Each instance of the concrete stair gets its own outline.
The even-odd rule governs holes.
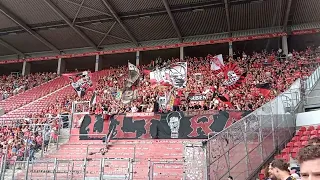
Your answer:
[[[173,180],[183,179],[185,173],[184,156],[184,140],[174,140],[111,140],[108,152],[104,155],[98,153],[91,155],[89,154],[93,152],[99,152],[100,149],[104,147],[103,143],[100,141],[83,141],[69,142],[60,146],[59,145],[59,150],[52,150],[38,161],[50,161],[50,163],[46,163],[36,162],[29,165],[28,176],[32,179],[53,179],[54,164],[53,159],[57,159],[58,161],[56,177],[58,179],[83,179],[84,175],[84,160],[87,159],[86,164],[86,179],[94,179],[100,177],[101,165],[100,159],[105,158],[103,173],[105,179],[127,179],[129,176],[134,179],[147,179],[152,175],[154,180],[160,180],[164,179]],[[22,170],[16,174],[15,179],[23,179],[27,170]],[[88,150],[89,155],[86,155]]]

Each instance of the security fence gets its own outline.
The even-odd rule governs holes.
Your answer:
[[[264,105],[233,125],[210,138],[206,142],[207,168],[207,180],[214,180],[227,179],[228,176],[232,176],[236,179],[247,179],[261,164],[272,156],[278,147],[292,138],[295,130],[295,116],[293,112],[301,100],[300,89],[300,80],[297,80],[291,87],[290,89],[280,95],[272,101]]]

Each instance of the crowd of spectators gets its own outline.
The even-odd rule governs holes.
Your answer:
[[[318,65],[318,59],[312,55],[311,50],[307,49],[306,51],[289,53],[288,58],[282,58],[275,52],[269,53],[265,52],[249,55],[243,54],[239,57],[226,57],[225,63],[233,63],[238,65],[243,73],[247,72],[244,81],[240,87],[230,89],[223,85],[224,78],[221,78],[218,73],[213,72],[210,68],[210,60],[209,56],[203,58],[187,57],[183,60],[176,59],[172,59],[168,62],[159,60],[155,63],[157,67],[166,64],[183,61],[188,62],[188,76],[187,87],[184,89],[176,89],[172,92],[175,96],[174,105],[179,107],[175,109],[186,111],[198,109],[203,110],[207,110],[211,109],[218,110],[254,110],[274,98],[280,93],[286,90],[296,79],[308,77],[315,69]],[[123,85],[128,73],[127,67],[122,67],[118,69],[111,69],[108,76],[103,78],[98,81],[97,91],[100,97],[100,101],[97,105],[98,111],[106,111],[112,114],[131,112],[129,113],[142,112],[157,112],[165,110],[157,105],[160,96],[172,91],[171,87],[159,87],[150,85],[150,78],[148,74],[143,74],[140,79],[139,84],[136,86],[137,98],[129,104],[121,104],[121,100],[117,100],[115,95],[117,91],[123,89]],[[200,103],[191,102],[187,97],[191,94],[201,94],[206,96],[206,100]],[[265,83],[270,83],[270,93],[266,95],[260,92],[255,86]],[[220,99],[219,94],[229,98],[227,103]],[[150,68],[150,66],[140,66],[141,71]],[[201,74],[200,79],[194,74]],[[67,100],[69,104],[71,99]]]
[[[187,57],[183,60],[178,59],[174,59],[163,61],[159,59],[148,65],[143,65],[139,66],[141,76],[135,88],[135,98],[130,104],[124,104],[118,96],[118,92],[124,89],[125,80],[128,78],[128,66],[108,69],[107,75],[94,82],[98,100],[94,110],[97,113],[105,112],[111,114],[131,113],[142,112],[164,112],[172,110],[181,110],[185,111],[194,110],[254,110],[271,100],[284,91],[298,78],[307,78],[317,68],[319,59],[314,55],[310,49],[300,52],[294,51],[284,58],[275,51],[270,53],[264,52],[258,53],[256,52],[250,55],[243,53],[239,56],[229,57],[224,58],[225,64],[232,63],[237,65],[245,75],[244,81],[238,88],[231,89],[222,84],[225,79],[210,69],[210,56],[204,57]],[[168,64],[182,61],[188,63],[188,74],[187,87],[183,89],[173,89],[169,86],[161,86],[151,85],[149,74],[142,73],[146,69],[151,70],[156,67],[162,67]],[[57,100],[54,104],[49,104],[47,108],[43,113],[56,114],[63,112],[70,112],[72,101],[90,100],[92,93],[88,92],[84,99],[80,99],[76,94],[65,97],[61,102]],[[169,108],[159,106],[159,97],[170,92],[174,96],[173,107]],[[270,92],[266,95],[259,91],[257,84],[270,83]],[[206,97],[204,101],[200,102],[191,102],[188,97],[192,94],[200,94]],[[220,94],[228,98],[228,102],[222,101]],[[200,74],[200,78],[195,76]]]
[[[18,73],[13,73],[13,74],[6,76],[7,75],[0,76],[0,100],[2,100],[6,99],[11,96],[15,95],[21,92],[25,91],[41,84],[55,78],[56,77],[56,73],[37,73],[31,74],[24,76],[22,76]]]
[[[58,121],[54,119],[42,118],[24,118],[26,119],[16,121],[5,125],[1,126],[0,131],[0,159],[5,156],[7,160],[6,165],[11,165],[16,161],[25,161],[29,158],[30,162],[35,159],[35,153],[41,150],[47,151],[48,149],[49,141],[56,141],[56,135],[58,127]]]

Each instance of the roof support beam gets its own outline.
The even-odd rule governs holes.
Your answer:
[[[109,4],[108,0],[102,0],[102,1],[106,8],[110,11],[112,15],[116,20],[122,28],[125,31],[132,41],[136,46],[139,46],[139,43],[137,41],[128,29],[123,23],[119,16],[117,14],[114,10],[110,3]]]
[[[24,22],[14,14],[8,9],[1,4],[0,5],[0,12],[1,12],[21,27],[26,31],[37,39],[53,51],[59,54],[60,54],[60,50],[59,50],[53,45],[41,36],[36,32],[33,30]]]
[[[70,0],[63,0],[66,2],[73,4],[77,6],[82,7],[85,9],[93,11],[101,14],[106,15],[111,17],[111,15],[107,13],[93,8],[86,6],[81,3],[82,4],[79,4]]]
[[[115,26],[116,22],[115,21],[104,36],[99,43],[98,47],[99,46],[100,48],[100,46],[110,33],[114,26]]]
[[[170,8],[169,4],[167,0],[162,0],[166,10],[169,16],[171,21],[178,36],[180,42],[184,41],[183,40],[183,39],[178,26],[176,22],[170,9]]]
[[[231,28],[230,17],[230,13],[229,9],[228,0],[224,0],[225,9],[227,22],[228,32],[231,37]]]
[[[74,25],[79,13],[80,13],[81,10],[85,1],[86,0],[82,0],[82,1],[79,7],[73,20],[72,23]]]
[[[98,50],[98,49],[94,42],[85,35],[81,30],[74,26],[67,16],[64,14],[63,13],[51,0],[43,0],[51,9],[67,23],[78,35],[82,38],[92,47],[97,50]]]
[[[288,0],[288,2],[285,15],[284,18],[283,27],[286,32],[287,28],[287,27],[290,13],[292,5],[292,0]]]
[[[11,45],[1,39],[0,40],[0,44],[7,48],[8,49],[14,52],[19,55],[19,57],[23,58],[24,57],[26,56],[20,51]]]

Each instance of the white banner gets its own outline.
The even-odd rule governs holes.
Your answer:
[[[215,56],[210,59],[211,63],[211,70],[215,71],[221,69],[222,66],[223,68],[224,64],[222,54],[218,54],[220,55]]]
[[[169,86],[171,85],[175,87],[176,88],[185,88],[187,84],[187,62],[178,62],[180,63],[175,63],[170,66],[159,69],[157,69],[154,71],[150,72],[150,82],[153,84],[157,84],[165,86]]]

